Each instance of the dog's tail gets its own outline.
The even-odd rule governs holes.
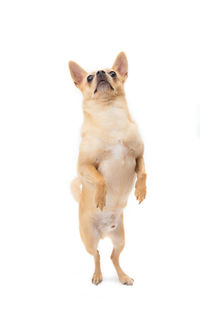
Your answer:
[[[76,177],[76,178],[72,180],[71,185],[71,191],[74,198],[78,203],[80,200],[82,190],[81,189],[81,182],[79,177]]]

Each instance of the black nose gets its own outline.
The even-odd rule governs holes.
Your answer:
[[[96,75],[99,76],[104,76],[105,75],[105,71],[101,70],[99,71],[97,71]]]

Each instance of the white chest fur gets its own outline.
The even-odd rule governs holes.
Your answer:
[[[109,156],[111,160],[114,159],[114,160],[118,160],[121,165],[124,165],[125,163],[126,157],[128,153],[128,148],[124,146],[123,142],[120,139],[117,144],[113,145],[112,147],[108,147],[107,150],[109,152]]]
[[[119,143],[112,148],[112,152],[113,156],[119,159],[123,159],[125,154],[123,153],[125,153],[124,148],[121,141],[119,141]]]

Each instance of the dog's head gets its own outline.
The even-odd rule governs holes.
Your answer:
[[[75,84],[81,91],[85,100],[89,100],[102,99],[109,100],[115,97],[124,95],[124,83],[128,75],[128,64],[126,56],[124,52],[121,52],[117,57],[111,69],[105,69],[92,72],[88,73],[76,63],[72,61],[69,62],[69,67],[72,78]]]

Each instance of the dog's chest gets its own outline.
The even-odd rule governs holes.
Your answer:
[[[117,158],[117,159],[122,160],[122,161],[124,165],[124,160],[127,153],[127,148],[123,146],[122,140],[121,142],[120,140],[117,142],[119,143],[114,146],[110,148],[110,153],[111,151],[110,157]]]
[[[120,173],[126,173],[134,164],[134,153],[129,147],[125,146],[122,140],[119,140],[116,144],[109,146],[109,145],[106,147],[104,152],[100,158],[99,163],[99,170],[106,178],[106,175],[114,172],[119,174]]]
[[[123,207],[126,203],[128,195],[133,185],[135,173],[135,167],[136,163],[134,153],[132,150],[125,146],[122,141],[118,141],[120,142],[113,146],[106,149],[105,155],[101,158],[98,169],[103,176],[105,180],[106,184],[106,208],[110,209],[114,208]]]

